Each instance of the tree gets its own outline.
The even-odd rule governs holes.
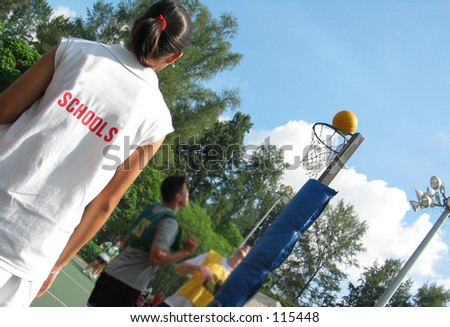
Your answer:
[[[25,41],[19,38],[6,37],[1,39],[0,50],[0,92],[2,92],[29,68],[33,65],[36,60],[40,57],[38,52],[27,45]]]
[[[5,26],[3,33],[3,37],[18,38],[23,39],[28,45],[32,47],[41,54],[43,54],[56,45],[61,37],[80,37],[88,39],[94,39],[93,34],[86,30],[82,17],[72,18],[61,16],[53,16],[53,10],[45,0],[32,0],[30,1],[22,1],[14,5],[11,9],[10,15],[0,15],[1,21]]]
[[[239,90],[226,88],[220,89],[211,89],[208,83],[222,71],[231,70],[241,62],[242,55],[231,50],[231,43],[237,32],[237,23],[235,18],[228,14],[224,14],[218,18],[212,17],[207,7],[195,1],[182,1],[193,18],[193,39],[191,44],[186,50],[182,59],[176,62],[175,67],[163,70],[160,75],[160,84],[167,102],[171,109],[175,132],[168,137],[167,142],[175,145],[179,142],[184,143],[193,138],[198,139],[205,133],[214,129],[220,115],[227,111],[235,111],[240,105]],[[171,167],[174,160],[172,151],[165,159]]]
[[[251,127],[250,117],[238,112],[232,120],[216,122],[211,129],[206,130],[202,137],[198,140],[191,138],[188,144],[179,144],[175,153],[177,169],[188,173],[190,186],[193,199],[206,208],[207,212],[212,218],[215,229],[232,221],[236,223],[243,233],[250,229],[247,224],[255,222],[273,201],[276,188],[286,165],[283,160],[282,153],[273,146],[262,146],[252,149],[247,149],[243,144],[244,137]]]
[[[249,116],[239,112],[235,114],[232,120],[215,122],[213,126],[205,131],[198,139],[195,137],[190,137],[186,143],[182,143],[181,137],[178,137],[175,155],[176,160],[175,167],[177,171],[195,173],[190,176],[189,183],[192,190],[191,197],[196,200],[199,204],[204,205],[208,202],[212,193],[216,188],[218,181],[223,179],[225,175],[237,170],[242,162],[241,153],[241,149],[245,134],[248,133],[252,125]]]
[[[5,25],[4,36],[23,39],[28,45],[32,45],[36,42],[40,42],[36,38],[37,32],[40,25],[49,23],[53,10],[48,4],[46,0],[31,0],[29,1],[24,1],[15,5],[14,10],[8,15],[1,16],[2,22]]]
[[[36,37],[38,41],[33,43],[33,45],[38,52],[42,54],[46,53],[50,49],[57,45],[61,37],[65,37],[74,36],[81,37],[89,39],[89,35],[83,30],[81,18],[70,18],[62,16],[57,16],[46,22],[39,23],[36,29]]]
[[[340,288],[340,284],[346,277],[342,267],[359,266],[355,256],[365,250],[361,240],[367,229],[367,223],[360,220],[351,205],[345,205],[342,200],[334,207],[329,205],[309,229],[302,235],[290,256],[279,269],[274,272],[274,279],[273,292],[280,292],[292,302],[297,302],[301,305],[314,306],[322,306],[332,302]]]
[[[266,145],[262,144],[256,148],[255,152],[250,152],[244,147],[243,161],[240,168],[238,178],[229,185],[228,192],[231,194],[236,194],[241,195],[237,198],[231,198],[231,202],[233,206],[229,214],[239,227],[243,234],[247,234],[276,201],[278,187],[282,176],[288,165],[284,161],[283,152],[274,145]],[[220,204],[216,209],[220,209]]]
[[[30,1],[28,0],[1,0],[0,12],[0,16],[6,15],[6,14],[15,9],[17,5],[21,3],[26,3]]]
[[[98,232],[95,238],[98,243],[123,238],[128,231],[129,227],[134,220],[142,211],[147,205],[153,202],[161,201],[160,186],[164,177],[161,172],[148,165],[143,172],[138,177],[131,187],[127,191],[121,199],[116,209],[114,210],[105,226]]]
[[[387,259],[382,267],[376,261],[373,266],[365,269],[359,280],[360,284],[356,286],[352,283],[349,283],[349,295],[343,297],[343,306],[362,307],[373,307],[398,274],[402,266],[401,260]],[[401,284],[390,300],[387,305],[391,307],[408,307],[413,306],[411,296],[409,292],[412,286],[412,280],[409,279]]]
[[[449,304],[450,298],[450,290],[446,290],[443,285],[436,285],[435,283],[431,284],[426,283],[422,287],[418,289],[417,293],[414,298],[415,306],[420,307],[445,307],[448,302]]]

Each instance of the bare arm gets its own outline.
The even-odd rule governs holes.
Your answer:
[[[119,167],[114,176],[104,189],[97,196],[86,209],[79,224],[75,229],[63,251],[52,269],[52,273],[58,273],[82,247],[87,242],[92,238],[105,223],[125,192],[139,175],[143,168],[158,150],[164,140],[162,139],[153,144],[144,147],[140,147]],[[39,292],[38,297],[42,295],[45,291],[49,289],[56,276],[51,274]]]
[[[200,272],[200,273],[205,280],[209,280],[212,276],[212,273],[209,267],[201,265],[194,264],[190,264],[186,262],[182,263],[176,267],[175,266],[175,271],[178,275],[183,276],[189,275],[194,273],[196,272]]]
[[[8,88],[4,92],[0,94],[0,124],[5,124],[12,123],[32,104],[44,94],[46,89],[51,81],[54,71],[54,61],[57,47],[54,47],[44,55],[26,72],[19,78]]]
[[[151,247],[149,261],[152,266],[166,266],[184,259],[188,256],[194,253],[194,252],[197,247],[198,243],[196,238],[191,235],[186,240],[182,249],[178,251],[174,252],[169,252],[158,246],[154,245]]]

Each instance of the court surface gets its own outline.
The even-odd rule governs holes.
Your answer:
[[[78,257],[74,257],[70,263],[59,273],[57,278],[50,289],[40,298],[34,300],[31,305],[33,307],[86,307],[87,300],[94,286],[94,282],[81,272],[86,265],[86,263]]]
[[[88,265],[76,255],[71,261],[59,274],[49,291],[48,291],[40,298],[36,299],[32,302],[31,307],[87,307],[86,303],[94,286],[94,282],[89,279],[82,271]],[[281,307],[280,303],[260,293],[259,293],[244,306],[248,307]]]

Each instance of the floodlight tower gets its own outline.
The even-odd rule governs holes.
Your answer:
[[[438,207],[444,208],[444,211],[420,244],[402,268],[396,278],[386,290],[375,306],[378,307],[384,307],[398,288],[400,284],[412,266],[428,244],[432,238],[446,220],[450,214],[450,197],[446,197],[445,192],[445,187],[441,180],[438,177],[434,176],[430,178],[430,184],[431,188],[428,187],[425,193],[416,189],[416,193],[418,201],[409,201],[415,212],[419,208],[424,209]]]

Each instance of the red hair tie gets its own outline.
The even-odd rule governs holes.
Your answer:
[[[167,25],[167,23],[165,19],[162,15],[162,14],[157,17],[156,18],[162,21],[162,26],[161,31],[164,31],[166,29]]]

